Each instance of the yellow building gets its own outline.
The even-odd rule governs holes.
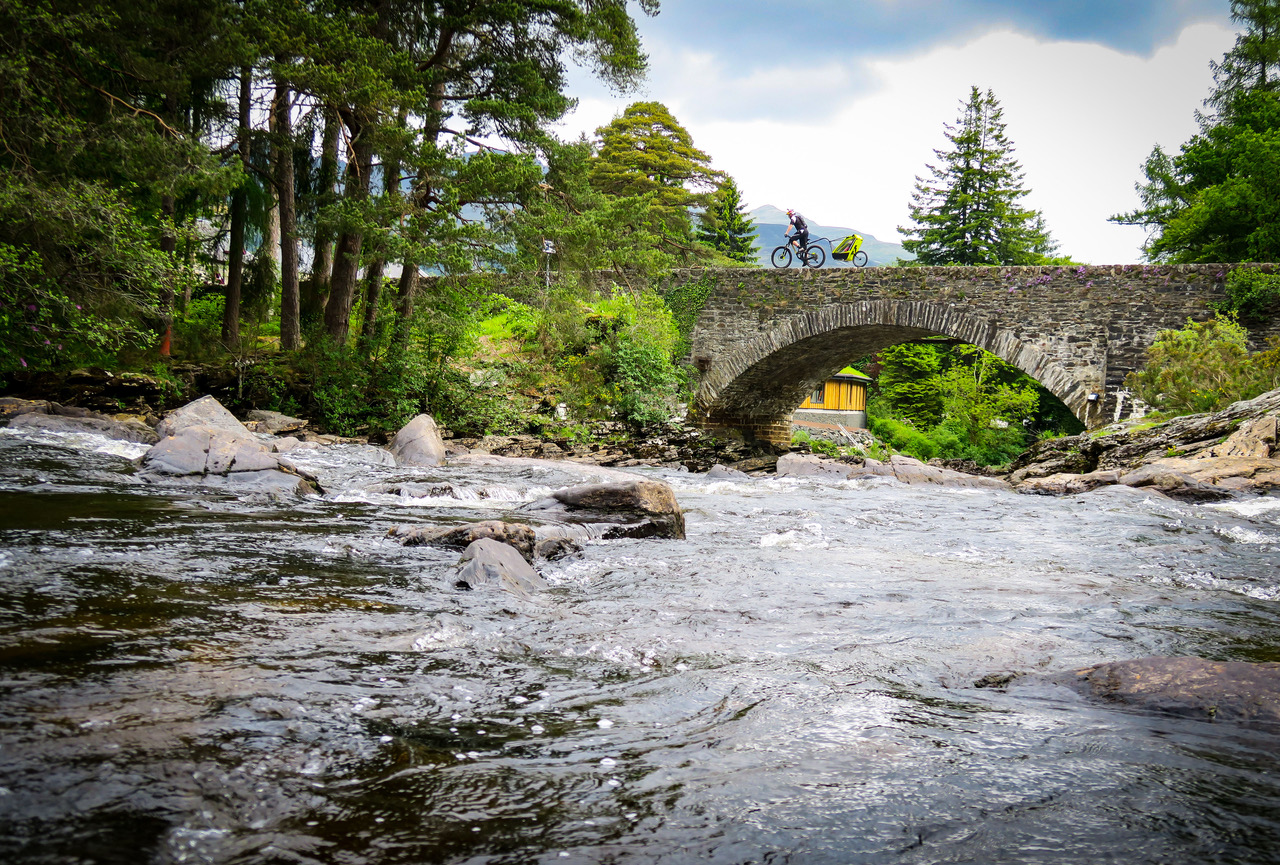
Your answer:
[[[802,424],[809,422],[839,424],[848,428],[865,428],[867,391],[871,379],[851,367],[846,367],[816,388],[797,410],[793,418],[794,422]]]

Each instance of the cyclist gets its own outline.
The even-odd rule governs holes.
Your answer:
[[[791,245],[796,245],[796,241],[799,241],[798,250],[803,251],[807,246],[809,235],[809,231],[805,219],[796,211],[788,208],[787,213],[789,223],[784,233],[784,237],[788,236],[794,227],[796,233],[795,238],[791,241]]]

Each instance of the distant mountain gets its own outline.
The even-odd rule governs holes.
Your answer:
[[[867,254],[869,266],[892,265],[898,258],[907,259],[915,258],[899,244],[881,241],[865,231],[852,228],[820,225],[807,217],[811,240],[822,237],[830,238],[831,245],[821,244],[828,254],[826,266],[853,266],[847,262],[836,261],[830,257],[831,248],[838,244],[841,239],[855,233],[864,237],[862,248]],[[786,241],[782,235],[788,223],[786,212],[771,205],[763,205],[746,214],[754,221],[756,229],[755,239],[758,249],[757,258],[762,267],[771,267],[769,257],[773,249]]]

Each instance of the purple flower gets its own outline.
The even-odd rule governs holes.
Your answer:
[[[51,341],[49,339],[45,339],[44,342],[45,345],[47,345],[51,344]]]
[[[28,366],[26,361],[24,360],[26,359],[19,357],[20,361],[23,367],[27,367]]]
[[[38,307],[34,304],[28,304],[27,309],[30,311],[36,311]]]
[[[63,350],[63,344],[58,344],[56,349],[60,351]]]

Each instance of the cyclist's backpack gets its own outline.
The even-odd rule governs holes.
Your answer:
[[[859,235],[854,234],[843,239],[834,249],[832,253],[833,258],[843,261],[850,260],[859,250],[864,239]]]

